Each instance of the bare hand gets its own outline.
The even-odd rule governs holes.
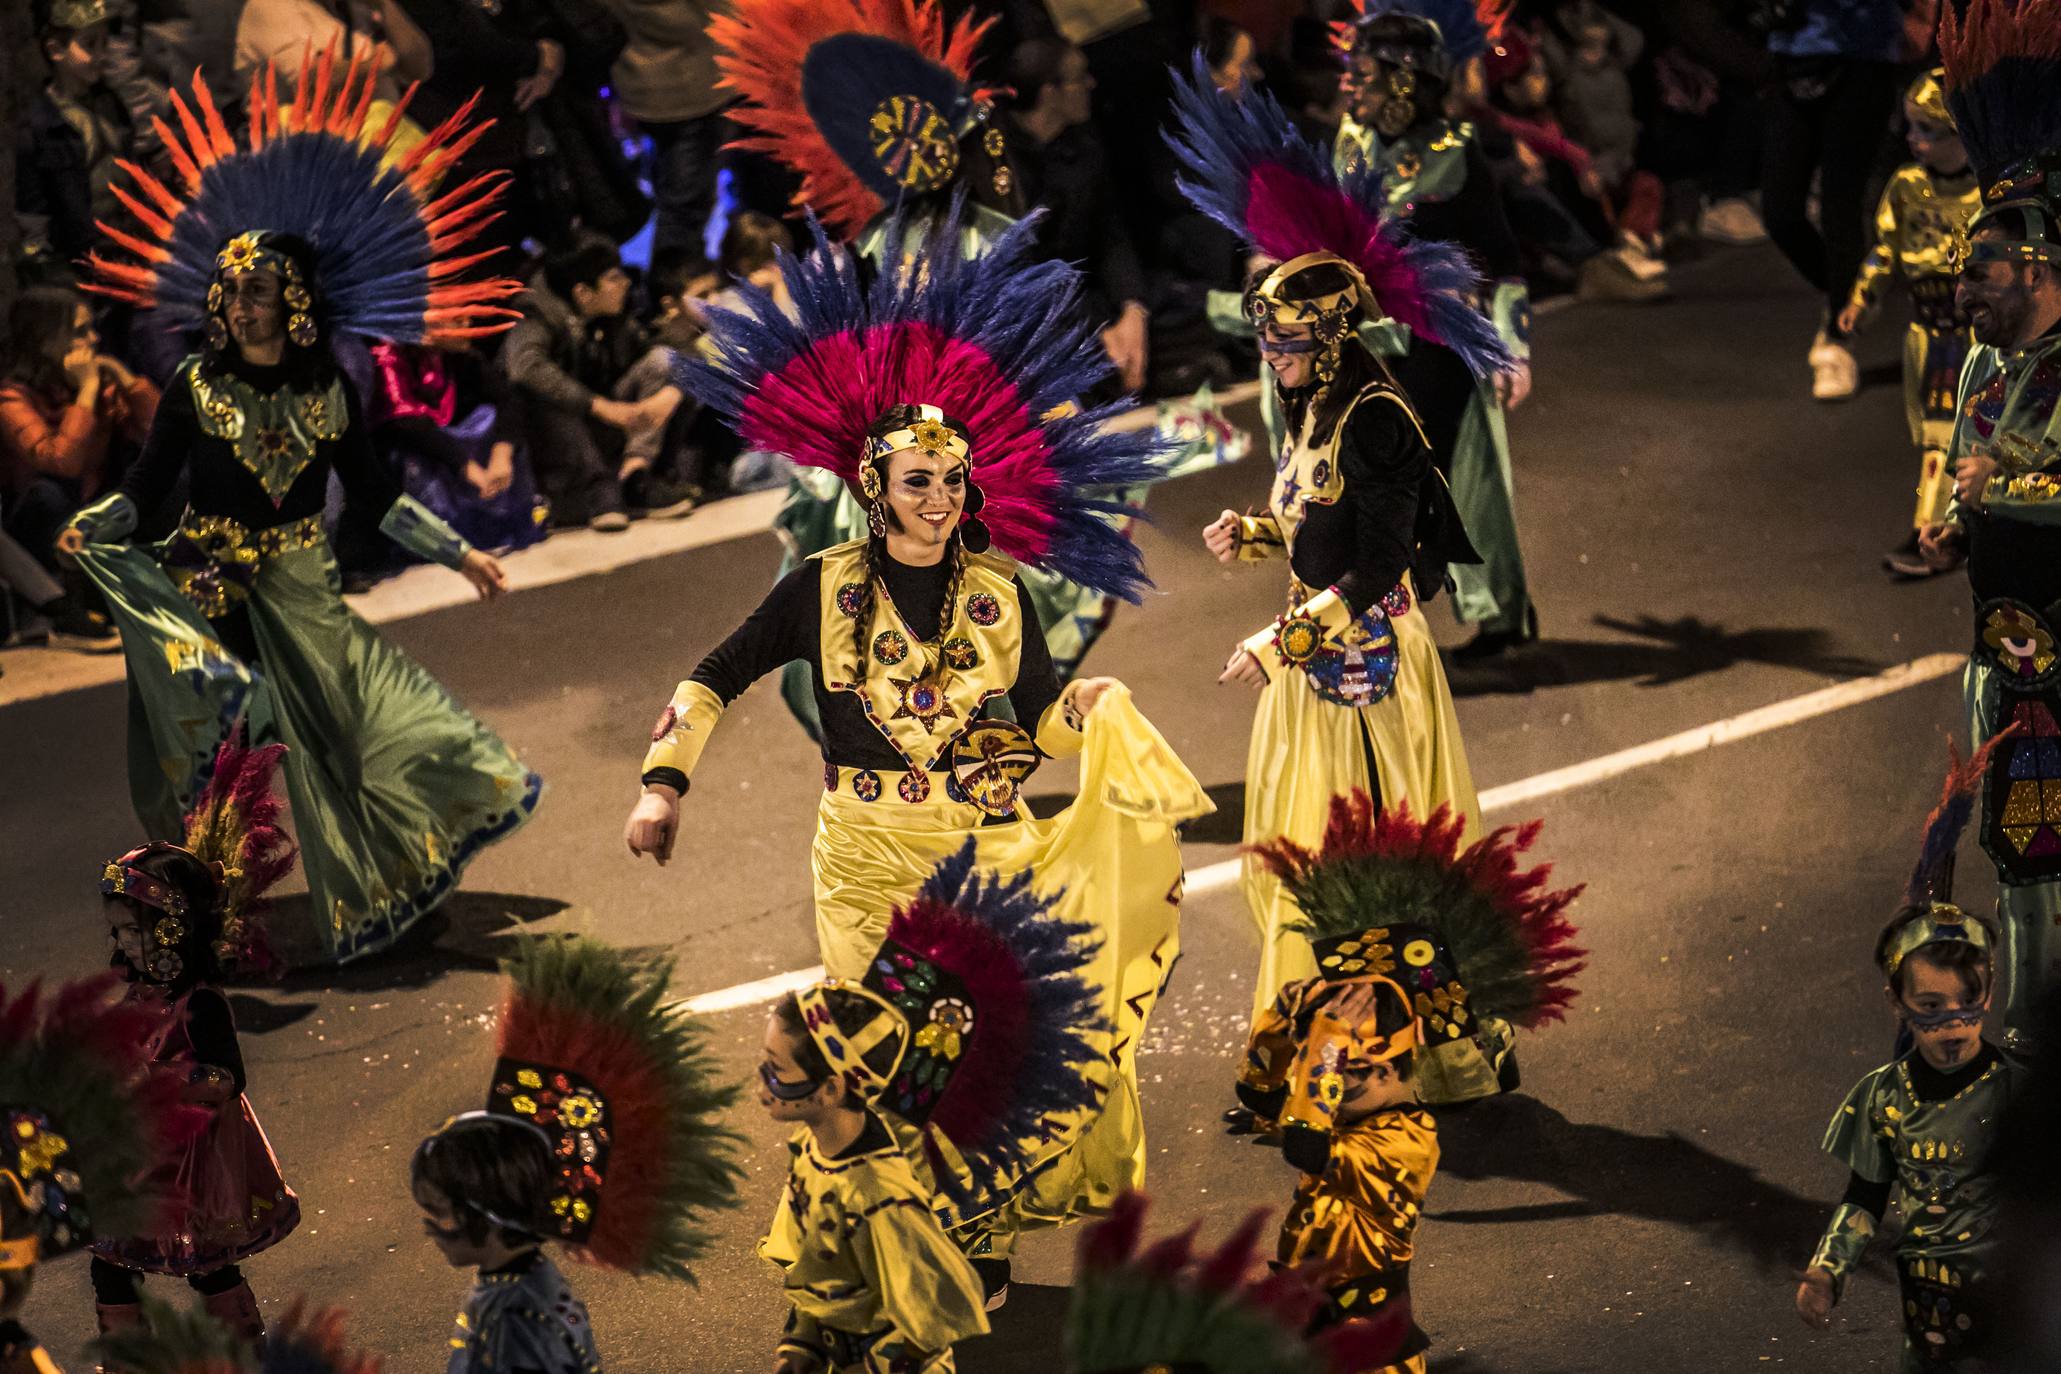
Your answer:
[[[481,600],[490,600],[509,591],[508,577],[502,564],[492,555],[473,548],[467,554],[457,570],[474,586]]]
[[[513,456],[513,445],[504,441],[494,444],[486,464],[468,463],[467,477],[483,499],[491,500],[505,493],[512,483],[514,473]]]
[[[1073,714],[1079,725],[1084,723],[1106,691],[1117,684],[1118,680],[1112,677],[1097,677],[1078,681],[1071,687]]]
[[[1349,1027],[1357,1027],[1364,1022],[1374,1019],[1377,1008],[1377,993],[1374,985],[1367,983],[1331,984],[1332,991],[1320,1004],[1327,1013]]]
[[[1532,370],[1528,361],[1519,361],[1513,371],[1496,373],[1494,385],[1498,399],[1505,411],[1512,411],[1521,406],[1530,393],[1532,386]]]
[[[1264,670],[1254,655],[1241,646],[1233,653],[1218,680],[1219,685],[1232,680],[1257,688],[1263,688],[1268,680]]]
[[[1147,316],[1143,308],[1134,303],[1126,306],[1116,322],[1101,332],[1102,342],[1123,387],[1128,391],[1138,390],[1144,385],[1147,362]]]
[[[549,39],[542,39],[537,42],[538,60],[535,73],[517,83],[514,89],[514,103],[517,111],[526,111],[550,94],[564,69],[564,51],[561,45]]]
[[[1955,488],[1958,499],[1965,505],[1980,506],[1983,502],[1983,493],[1988,480],[1999,469],[1996,460],[1984,454],[1970,454],[1960,459],[1955,468]]]
[[[70,526],[61,531],[54,542],[54,548],[60,561],[68,567],[75,564],[77,554],[82,551],[87,541],[84,531],[76,526]]]
[[[683,400],[683,393],[675,386],[667,385],[635,405],[638,417],[635,428],[644,429],[661,427],[669,422]]]
[[[1830,1326],[1830,1315],[1834,1302],[1834,1286],[1832,1273],[1820,1267],[1814,1266],[1806,1271],[1796,1293],[1796,1305],[1799,1316],[1807,1326],[1821,1329]]]
[[[73,343],[66,353],[62,365],[66,377],[77,388],[99,380],[102,359],[89,342],[81,340]]]
[[[1835,321],[1835,329],[1842,335],[1851,335],[1858,327],[1862,314],[1861,305],[1857,302],[1849,302],[1840,312]]]
[[[1939,522],[1925,527],[1919,534],[1919,547],[1921,556],[1928,566],[1938,571],[1950,571],[1965,561],[1964,533],[1959,525],[1947,522]]]
[[[614,428],[627,431],[640,427],[640,408],[634,404],[598,396],[591,402],[591,414],[598,420]]]
[[[654,783],[647,787],[630,813],[624,833],[625,842],[633,856],[651,855],[662,869],[672,855],[678,827],[679,795],[669,787]]]
[[[1236,559],[1240,538],[1240,517],[1233,510],[1225,509],[1219,517],[1204,529],[1203,537],[1206,548],[1221,563],[1230,563]]]

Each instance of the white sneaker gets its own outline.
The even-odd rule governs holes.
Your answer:
[[[1858,390],[1858,367],[1852,351],[1842,344],[1831,340],[1821,331],[1815,338],[1807,359],[1813,371],[1813,398],[1822,401],[1843,400],[1852,397]]]
[[[1699,221],[1699,231],[1703,238],[1726,244],[1741,245],[1761,242],[1767,237],[1764,227],[1752,205],[1742,198],[1733,197],[1717,201],[1704,209]]]
[[[1613,250],[1628,272],[1642,282],[1665,277],[1667,273],[1666,264],[1639,245],[1629,242]]]

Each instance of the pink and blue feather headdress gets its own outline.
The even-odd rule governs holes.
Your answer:
[[[175,91],[170,98],[180,129],[154,121],[176,172],[174,189],[134,162],[117,162],[130,181],[110,187],[134,223],[133,231],[101,223],[100,230],[127,258],[92,252],[90,289],[154,311],[165,326],[184,333],[204,327],[223,245],[234,236],[262,231],[295,236],[313,247],[315,280],[329,329],[403,342],[493,334],[510,328],[520,315],[502,304],[522,288],[511,278],[460,279],[493,253],[455,254],[499,215],[494,208],[510,179],[506,173],[484,173],[445,191],[437,180],[484,133],[490,122],[474,123],[471,101],[402,154],[391,152],[409,97],[375,125],[368,120],[377,75],[370,63],[354,55],[339,75],[334,44],[319,58],[305,56],[293,100],[282,103],[271,65],[252,84],[246,135],[240,147],[202,78],[194,76],[191,105]]]
[[[1416,238],[1399,218],[1388,214],[1380,169],[1368,165],[1337,176],[1329,153],[1309,142],[1271,95],[1254,89],[1237,98],[1217,90],[1200,54],[1190,74],[1174,73],[1174,123],[1165,136],[1185,170],[1178,184],[1193,205],[1239,237],[1254,252],[1283,263],[1315,254],[1326,255],[1362,277],[1380,312],[1459,355],[1477,377],[1509,369],[1515,362],[1492,325],[1473,303],[1482,286],[1482,276],[1461,247]]]
[[[815,227],[815,248],[803,258],[784,254],[779,263],[794,311],[791,318],[769,293],[746,286],[743,311],[710,311],[715,362],[689,361],[679,372],[682,387],[725,416],[747,444],[855,482],[868,453],[867,430],[891,406],[930,405],[966,426],[971,477],[986,499],[980,515],[998,549],[1020,563],[1134,602],[1148,583],[1137,546],[1108,519],[1122,508],[1096,491],[1154,480],[1169,458],[1167,445],[1152,432],[1108,428],[1124,402],[1082,409],[1079,400],[1111,373],[1110,364],[1079,301],[1079,273],[1063,262],[1034,262],[1035,216],[1009,228],[973,259],[958,251],[961,205],[912,253],[905,216],[890,221],[882,262],[906,264],[862,282],[858,260]]]

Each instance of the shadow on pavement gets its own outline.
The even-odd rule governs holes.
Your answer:
[[[1061,1344],[1070,1293],[1068,1288],[1011,1282],[1007,1304],[990,1316],[992,1331],[987,1337],[954,1345],[955,1367],[963,1374],[1055,1374],[1061,1367]]]
[[[1625,619],[1598,615],[1593,624],[1635,638],[1630,640],[1544,640],[1503,663],[1448,666],[1449,683],[1455,697],[1528,692],[1539,687],[1632,680],[1641,688],[1663,687],[1746,663],[1794,668],[1832,678],[1853,678],[1880,673],[1888,665],[1832,650],[1829,631],[1812,627],[1730,630],[1692,615],[1666,621],[1649,614]]]
[[[570,904],[552,897],[461,891],[409,930],[395,946],[379,954],[338,967],[305,963],[300,951],[288,951],[293,968],[276,987],[287,992],[319,991],[375,992],[424,987],[455,971],[493,971],[510,951],[513,936],[527,926],[563,912]],[[281,930],[310,929],[312,921],[306,892],[280,898],[273,920]]]
[[[264,1035],[296,1024],[315,1012],[318,1004],[311,1001],[289,1002],[272,1002],[242,993],[231,993],[226,995],[239,1034]]]
[[[1766,1272],[1796,1269],[1803,1263],[1832,1209],[1832,1201],[1802,1197],[1765,1180],[1748,1166],[1723,1158],[1676,1134],[1643,1135],[1600,1124],[1571,1122],[1558,1111],[1525,1095],[1491,1099],[1439,1115],[1440,1173],[1468,1179],[1511,1179],[1541,1184],[1567,1195],[1567,1199],[1541,1204],[1476,1211],[1428,1211],[1427,1218],[1439,1224],[1494,1224],[1601,1215],[1629,1216],[1694,1230],[1711,1242],[1747,1254]]]

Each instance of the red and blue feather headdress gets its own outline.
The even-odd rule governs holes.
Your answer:
[[[1943,7],[1939,39],[1948,106],[1983,190],[1983,207],[1971,230],[2007,210],[2017,212],[2022,222],[2012,227],[2009,241],[1974,243],[1970,255],[1978,259],[2061,262],[2061,3],[2050,0],[1970,0],[1962,14],[1954,4]]]
[[[262,231],[295,236],[312,245],[317,288],[331,329],[402,342],[491,334],[510,328],[519,314],[499,304],[522,290],[513,278],[458,279],[492,253],[453,254],[499,216],[493,208],[510,180],[505,173],[484,173],[438,195],[436,181],[486,130],[488,123],[473,124],[471,102],[401,155],[388,157],[409,99],[406,95],[376,128],[367,129],[376,71],[354,54],[338,81],[335,45],[318,58],[305,57],[294,101],[281,103],[272,66],[252,85],[246,138],[239,148],[202,78],[194,76],[191,105],[176,91],[170,98],[181,130],[158,118],[154,124],[178,174],[176,191],[134,162],[117,162],[131,182],[110,188],[136,222],[134,232],[102,223],[100,229],[128,258],[91,253],[92,290],[154,311],[173,331],[196,331],[206,323],[219,250],[234,235]]]
[[[1090,492],[1154,480],[1168,459],[1168,447],[1155,433],[1108,428],[1121,403],[1080,410],[1077,400],[1110,374],[1110,365],[1079,302],[1079,273],[1063,262],[1034,262],[1035,218],[1011,226],[974,259],[961,256],[956,205],[945,226],[928,234],[920,251],[909,250],[908,222],[900,216],[889,224],[883,262],[908,264],[863,283],[856,259],[817,229],[812,253],[780,258],[792,317],[766,292],[745,286],[743,311],[712,310],[709,335],[717,359],[683,364],[682,387],[725,416],[748,445],[855,482],[868,451],[867,429],[892,406],[929,404],[966,427],[972,476],[986,499],[981,514],[996,547],[1020,563],[1134,602],[1147,584],[1138,549],[1108,518],[1123,508]]]
[[[1478,377],[1512,368],[1514,359],[1490,322],[1473,304],[1483,278],[1462,248],[1417,238],[1400,219],[1387,214],[1381,171],[1372,165],[1353,169],[1340,178],[1328,153],[1307,140],[1273,96],[1254,89],[1237,98],[1217,90],[1200,55],[1188,76],[1175,73],[1174,124],[1165,137],[1185,169],[1178,185],[1193,205],[1239,237],[1252,251],[1283,263],[1314,254],[1326,255],[1362,278],[1380,312],[1408,327],[1413,334],[1454,350]]]
[[[886,208],[950,185],[959,169],[962,137],[986,119],[986,102],[972,84],[972,66],[981,39],[994,20],[962,16],[948,27],[935,0],[738,0],[731,12],[715,16],[708,27],[723,85],[744,97],[729,116],[748,131],[731,146],[768,155],[801,175],[794,203],[810,209],[841,238],[853,238]]]

